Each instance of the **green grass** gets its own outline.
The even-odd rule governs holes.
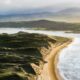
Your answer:
[[[37,74],[37,73],[34,69],[31,64],[33,63],[34,64],[37,66],[41,65],[40,64],[40,62],[45,62],[43,58],[44,57],[40,50],[40,49],[44,47],[45,48],[48,50],[51,46],[50,43],[53,44],[58,43],[56,42],[60,43],[64,42],[68,40],[67,38],[52,36],[43,35],[39,34],[31,34],[23,32],[18,32],[20,33],[12,34],[0,34],[0,80],[26,80],[28,78],[32,78],[32,80],[33,80],[33,76],[36,76]]]

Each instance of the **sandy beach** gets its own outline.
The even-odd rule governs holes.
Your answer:
[[[41,75],[42,79],[37,79],[40,80],[63,80],[61,77],[57,68],[58,59],[60,50],[61,50],[69,45],[72,41],[73,40],[69,40],[69,41],[62,44],[60,44],[55,47],[54,46],[50,54],[50,55],[47,56],[45,60],[46,61],[48,62],[44,64],[43,70]]]

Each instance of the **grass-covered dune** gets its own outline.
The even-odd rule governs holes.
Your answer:
[[[52,49],[52,46],[56,47],[55,46],[63,43],[69,40],[67,38],[52,36],[43,35],[39,34],[31,34],[23,32],[19,32],[15,34],[5,34],[7,33],[0,34],[0,80],[36,80],[37,76],[40,74],[40,70],[41,70],[44,63],[47,63],[44,60],[47,54],[48,55]]]

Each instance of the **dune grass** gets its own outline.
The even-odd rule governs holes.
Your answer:
[[[43,58],[44,57],[40,50],[40,49],[44,47],[45,48],[48,50],[49,47],[51,47],[50,43],[52,44],[65,42],[65,41],[69,40],[67,38],[63,38],[54,36],[55,37],[51,36],[44,35],[38,34],[31,34],[23,32],[18,32],[20,33],[12,34],[5,34],[7,33],[0,34],[0,80],[24,80],[28,79],[26,80],[31,80],[32,77],[32,80],[33,80],[33,77],[37,75],[37,73],[34,68],[33,68],[31,64],[36,64],[34,65],[39,66],[40,64],[40,62],[45,62]],[[46,53],[45,51],[44,54]]]

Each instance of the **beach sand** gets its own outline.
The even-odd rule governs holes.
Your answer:
[[[47,56],[45,60],[47,63],[45,63],[42,71],[41,77],[42,78],[37,80],[63,80],[60,75],[59,72],[58,68],[57,70],[57,65],[59,56],[59,52],[64,48],[68,46],[72,41],[72,39],[62,44],[60,44],[55,47],[54,46],[50,54],[50,55]]]

